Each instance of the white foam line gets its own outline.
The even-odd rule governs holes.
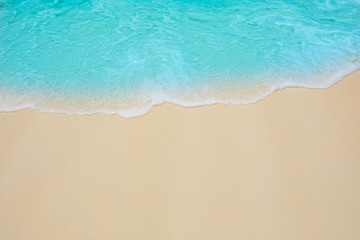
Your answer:
[[[123,118],[127,118],[127,119],[141,116],[150,112],[154,106],[160,105],[164,103],[170,103],[185,107],[195,107],[208,106],[216,104],[230,104],[234,105],[247,104],[252,104],[264,99],[276,91],[287,88],[297,88],[324,89],[329,88],[343,79],[347,76],[355,72],[360,69],[360,66],[354,64],[350,66],[346,70],[338,72],[326,81],[320,81],[312,83],[294,83],[288,82],[277,86],[273,86],[268,92],[255,97],[251,100],[220,100],[215,98],[211,98],[204,101],[197,101],[185,102],[164,94],[159,97],[153,98],[151,104],[144,106],[141,108],[134,108],[130,110],[125,110],[113,111],[106,109],[102,109],[91,111],[84,111],[72,112],[64,110],[54,109],[46,109],[37,107],[35,103],[23,103],[18,106],[9,109],[0,105],[0,112],[14,112],[26,109],[35,109],[45,113],[55,113],[71,115],[90,115],[100,113],[111,115],[118,115]]]

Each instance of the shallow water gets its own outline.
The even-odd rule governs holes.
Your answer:
[[[328,87],[360,67],[360,2],[351,0],[306,1],[276,0],[251,1],[211,0],[184,1],[176,0],[141,1],[111,0],[38,0],[30,1],[0,0],[0,111],[11,111],[29,107],[49,111],[84,114],[99,112],[116,113],[124,117],[133,117],[146,113],[152,106],[166,101],[186,106],[192,106],[216,103],[231,103],[236,104],[253,102],[264,97],[277,89],[292,86],[323,88]]]

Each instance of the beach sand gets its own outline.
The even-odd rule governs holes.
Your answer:
[[[36,110],[23,110],[15,113],[0,113],[0,239],[6,240],[79,239],[179,240],[260,239],[265,240],[274,239],[323,239],[360,240],[360,70],[329,89],[318,90],[297,88],[281,90],[255,104],[236,106],[227,105],[193,108],[185,108],[169,104],[156,107],[147,115],[129,120],[114,116],[99,114],[88,116],[70,116],[63,114],[40,113]]]

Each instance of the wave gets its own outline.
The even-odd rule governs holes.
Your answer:
[[[247,1],[223,1],[219,0],[187,1],[172,0],[164,1],[95,0],[59,1],[9,1],[0,3],[0,111],[14,111],[26,108],[35,108],[42,111],[75,114],[89,114],[100,112],[119,115],[128,118],[145,114],[154,106],[167,102],[189,107],[216,104],[246,104],[256,102],[277,90],[290,87],[327,88],[358,68],[360,64],[360,1],[346,0],[320,1],[293,0]]]
[[[312,82],[300,84],[292,82],[288,82],[275,86],[258,86],[254,88],[244,89],[235,89],[231,92],[226,93],[222,96],[215,97],[217,95],[211,93],[201,99],[197,96],[182,98],[163,94],[153,95],[146,105],[138,106],[130,104],[122,108],[121,107],[117,109],[117,104],[109,102],[112,107],[106,108],[92,108],[90,105],[86,111],[81,107],[77,109],[81,103],[71,107],[65,101],[54,104],[49,104],[45,101],[33,102],[23,101],[21,97],[0,93],[0,112],[14,112],[26,109],[35,109],[47,113],[58,113],[70,115],[90,115],[100,113],[111,115],[117,115],[124,118],[132,118],[141,116],[149,113],[154,106],[158,106],[164,103],[170,103],[185,107],[197,107],[208,106],[216,104],[230,104],[235,105],[248,104],[252,104],[264,99],[276,91],[288,88],[301,88],[322,89],[326,89],[331,87],[349,75],[359,70],[360,69],[360,65],[351,64],[344,70],[323,78],[322,81]],[[243,92],[248,92],[245,96]]]

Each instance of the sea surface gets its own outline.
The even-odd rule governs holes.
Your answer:
[[[123,117],[135,117],[146,113],[154,106],[169,101],[184,106],[198,106],[219,103],[243,104],[255,102],[278,89],[291,87],[327,88],[360,67],[360,0],[354,0],[204,0],[56,0],[0,0],[0,111],[13,111],[29,107],[51,112],[60,112],[72,114],[89,114],[99,112],[118,114]]]

